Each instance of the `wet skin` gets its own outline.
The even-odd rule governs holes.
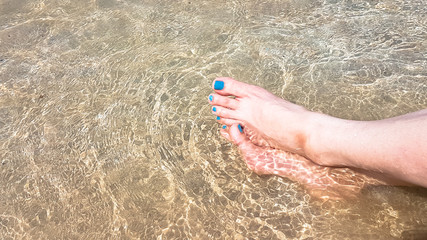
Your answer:
[[[337,167],[327,167],[327,165],[341,166],[339,164],[332,164],[309,158],[307,142],[310,136],[306,133],[312,129],[304,129],[305,125],[309,126],[309,121],[316,118],[319,114],[311,112],[299,106],[279,98],[262,88],[240,82],[230,78],[218,78],[213,83],[213,88],[216,92],[208,96],[209,102],[212,106],[212,113],[216,115],[217,121],[222,124],[221,135],[238,146],[249,169],[260,175],[275,175],[288,178],[304,185],[313,197],[325,199],[339,199],[355,197],[366,184],[402,184],[390,178],[369,172],[362,173],[356,169]]]

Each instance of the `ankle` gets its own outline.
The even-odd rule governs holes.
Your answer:
[[[314,162],[323,166],[350,166],[351,164],[346,160],[345,155],[341,153],[339,145],[340,145],[340,134],[344,132],[345,133],[344,129],[348,127],[348,123],[349,121],[332,117],[321,113],[312,112],[306,129],[307,133],[307,142],[304,150],[307,157]]]

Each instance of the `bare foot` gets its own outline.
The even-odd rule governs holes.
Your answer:
[[[230,78],[218,78],[213,82],[213,87],[216,93],[209,96],[209,100],[212,107],[212,112],[216,115],[219,122],[229,126],[241,126],[240,131],[235,127],[228,130],[221,130],[222,135],[238,145],[249,168],[258,174],[272,174],[286,177],[304,184],[311,193],[321,198],[340,198],[344,196],[354,196],[366,184],[381,184],[404,185],[408,184],[383,173],[381,174],[366,170],[360,171],[358,165],[352,166],[345,155],[340,152],[331,155],[328,151],[329,144],[340,139],[338,133],[344,133],[354,131],[354,126],[359,126],[355,132],[360,131],[360,124],[354,121],[342,120],[319,113],[311,112],[298,105],[293,104],[275,96],[262,88],[240,82]],[[329,168],[323,166],[346,166],[355,168]],[[341,149],[345,154],[346,145]],[[322,140],[319,140],[319,136],[323,136]]]
[[[316,112],[311,112],[300,106],[289,102],[278,97],[260,87],[243,83],[227,77],[222,77],[216,79],[213,83],[214,94],[209,95],[209,102],[212,106],[212,113],[216,115],[218,122],[226,125],[239,124],[245,127],[245,132],[251,141],[259,146],[275,148],[298,154],[322,166],[331,166],[338,167],[342,166],[353,167],[361,167],[352,165],[348,158],[342,157],[331,156],[327,150],[328,142],[332,140],[337,141],[336,135],[333,134],[333,131],[345,132],[353,128],[354,121],[347,121]],[[319,136],[323,136],[323,141],[319,140]]]
[[[249,131],[245,131],[253,142],[261,146],[268,146],[296,153],[307,157],[306,144],[310,130],[306,127],[313,125],[306,122],[313,119],[316,114],[307,110],[300,106],[293,104],[274,95],[262,88],[237,81],[233,79],[224,77],[215,79],[213,86],[216,93],[210,95],[209,98],[213,114],[217,115],[217,119],[220,123],[230,125],[240,123]]]
[[[305,158],[299,155],[281,150],[268,147],[261,147],[256,145],[247,138],[242,129],[237,123],[229,127],[221,130],[221,135],[238,146],[245,161],[249,169],[260,175],[275,175],[288,178],[294,181],[298,181],[306,187],[308,192],[315,198],[326,199],[332,199],[336,200],[356,197],[362,188],[367,184],[383,184],[383,182],[359,173],[347,168],[333,168],[320,166]]]

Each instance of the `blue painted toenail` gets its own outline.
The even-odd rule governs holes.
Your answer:
[[[221,119],[218,115],[216,119],[219,120]]]
[[[222,81],[215,81],[214,85],[214,89],[217,90],[222,90],[224,87],[224,82]]]
[[[213,96],[211,95],[209,95],[209,100],[212,101],[213,101]]]
[[[213,112],[216,112],[216,107],[213,107],[213,110],[212,108]]]
[[[243,130],[240,124],[238,124],[238,128],[241,133],[243,133]]]
[[[227,126],[225,125],[224,124],[222,128],[225,129],[226,129]]]

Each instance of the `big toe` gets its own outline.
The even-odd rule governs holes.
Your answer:
[[[230,138],[233,142],[234,143],[239,146],[244,145],[246,145],[249,141],[249,140],[243,132],[243,127],[239,124],[233,124],[230,128],[229,132]]]
[[[232,79],[234,78],[224,77],[218,77],[220,78],[216,78],[212,84],[212,87],[215,91],[217,93],[224,96],[232,96],[241,97],[248,96],[248,94],[254,86]]]
[[[243,127],[239,124],[235,123],[230,126],[224,125],[220,131],[220,134],[229,141],[235,144],[240,147],[247,146],[245,145],[250,145],[250,141],[243,132]]]
[[[271,173],[266,165],[268,161],[265,161],[265,149],[257,146],[252,143],[246,136],[243,132],[243,127],[239,124],[235,124],[230,127],[229,132],[229,136],[232,142],[236,144],[239,148],[244,159],[249,169],[260,175],[267,174]],[[259,157],[263,157],[262,159]]]

